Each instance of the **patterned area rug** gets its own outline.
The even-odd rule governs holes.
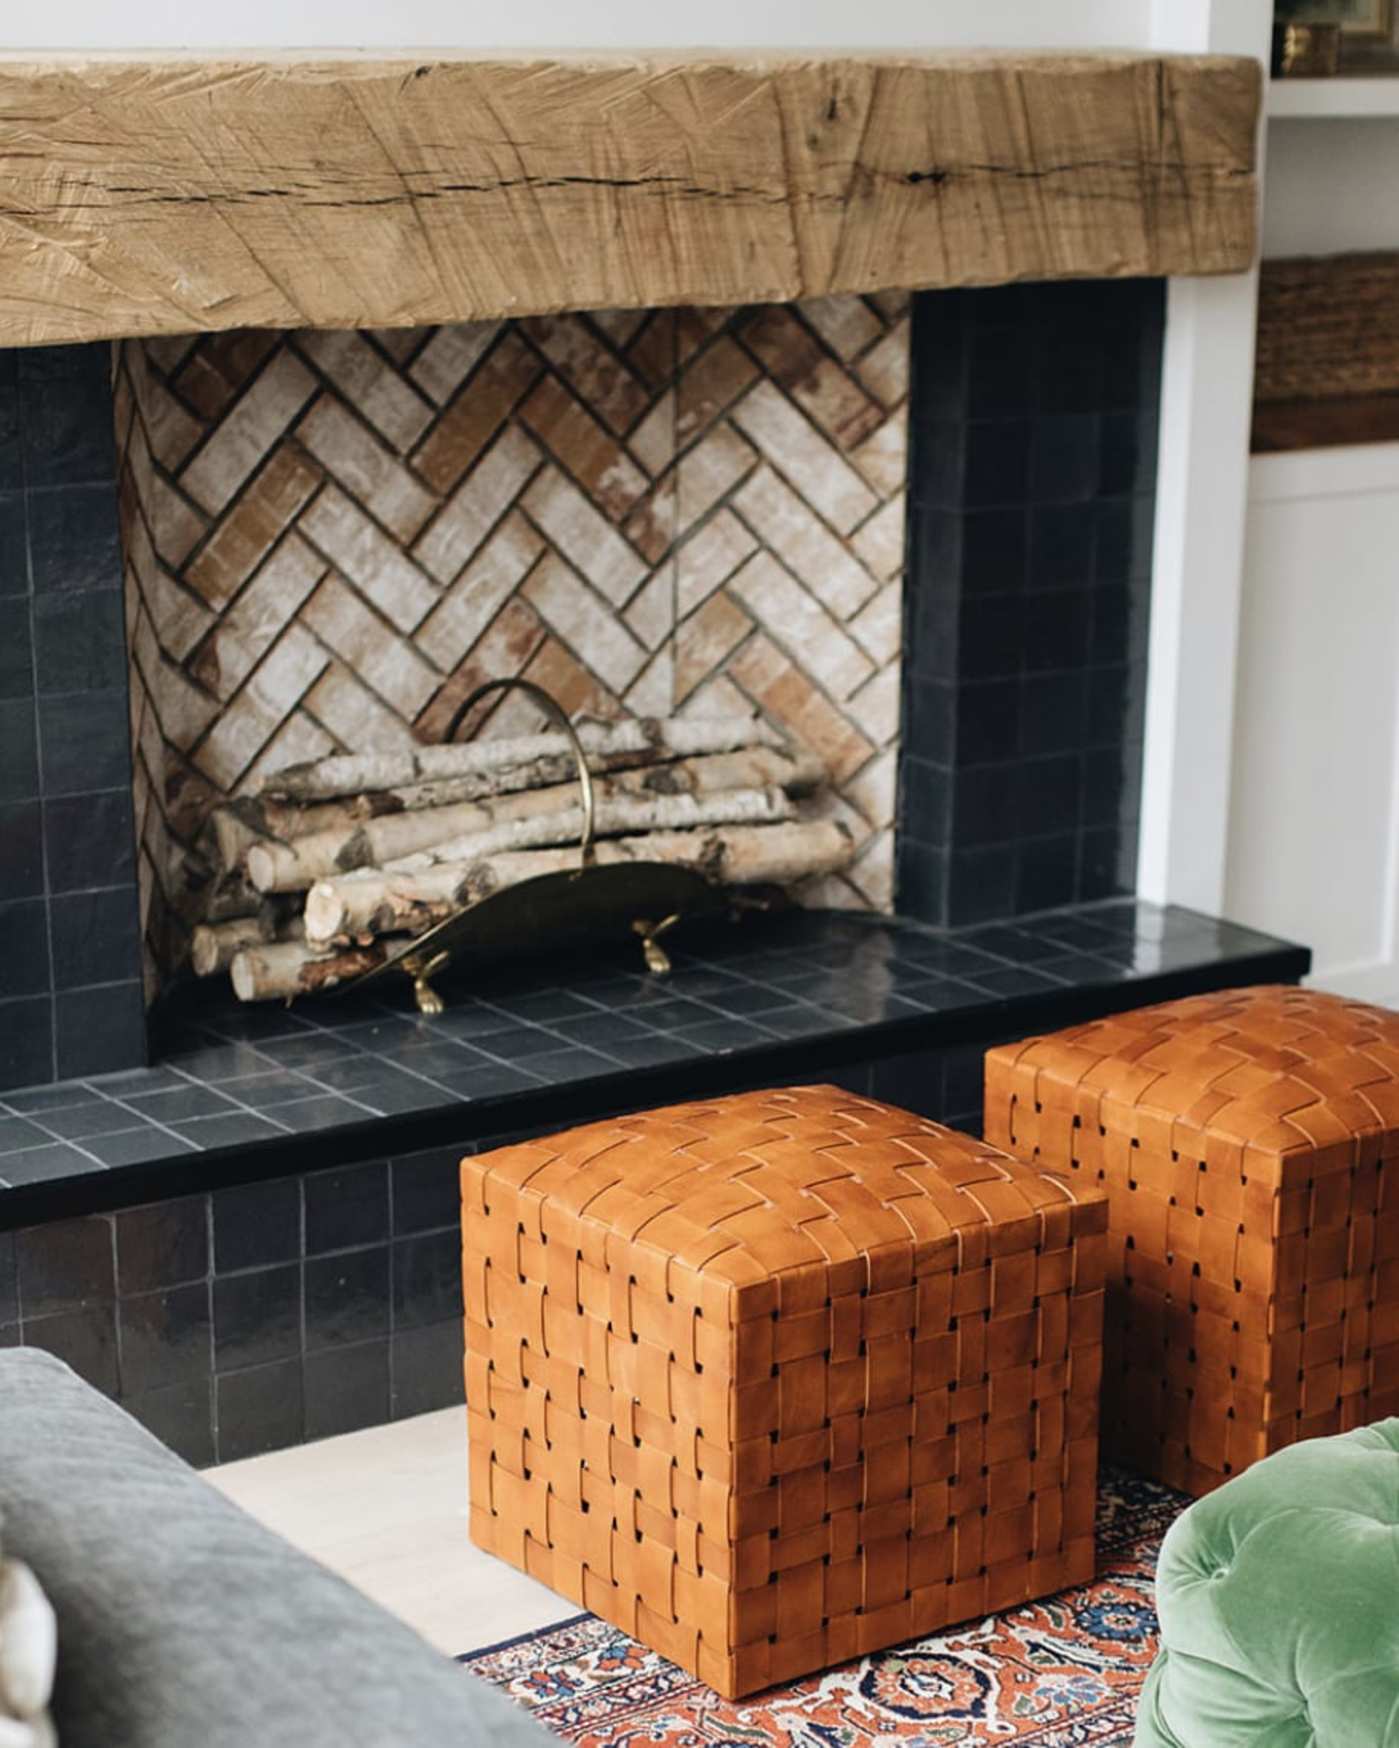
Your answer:
[[[552,1732],[584,1748],[653,1744],[671,1748],[897,1748],[995,1745],[1008,1748],[1129,1748],[1138,1693],[1157,1646],[1152,1582],[1160,1538],[1187,1501],[1161,1486],[1108,1472],[1099,1495],[1098,1575],[1092,1584],[736,1702],[724,1701],[696,1679],[589,1614],[468,1656],[463,1664],[525,1706]]]

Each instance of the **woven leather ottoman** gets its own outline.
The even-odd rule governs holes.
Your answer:
[[[1102,1430],[1104,1455],[1198,1496],[1278,1448],[1399,1413],[1399,1015],[1298,988],[1244,989],[1164,1004],[992,1051],[986,1059],[986,1134],[1025,1160],[1105,1187],[1111,1206]]]
[[[1087,1578],[1092,1570],[1105,1204],[1095,1185],[1068,1186],[936,1124],[826,1086],[691,1103],[502,1149],[462,1162],[472,1539],[734,1697]]]

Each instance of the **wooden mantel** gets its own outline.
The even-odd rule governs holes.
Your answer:
[[[605,307],[782,300],[826,294],[1086,276],[1225,274],[1251,265],[1256,237],[1255,137],[1261,69],[1246,59],[1112,53],[684,57],[672,55],[404,59],[0,58],[0,346],[257,326],[387,326]]]

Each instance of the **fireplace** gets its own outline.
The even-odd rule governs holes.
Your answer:
[[[802,184],[792,259],[759,251],[745,227],[778,197],[694,152],[670,241],[703,224],[702,181],[744,214],[694,255],[662,249],[655,283],[632,284],[605,247],[578,276],[619,301],[576,309],[520,277],[507,298],[464,272],[349,322],[334,274],[298,284],[299,311],[231,291],[181,319],[154,297],[114,313],[101,341],[2,353],[14,426],[0,440],[0,1338],[52,1346],[196,1459],[225,1458],[433,1406],[460,1393],[452,1169],[466,1147],[643,1103],[820,1075],[975,1128],[985,1045],[1150,999],[1304,972],[1303,949],[1135,896],[1166,272],[1242,267],[1253,221],[1240,219],[1245,127],[1236,65],[1208,62],[1198,76],[1234,94],[1235,135],[1198,134],[1183,96],[1178,131],[1114,188],[1141,226],[1100,225],[1102,142],[1069,141],[1089,188],[1027,170],[1014,128],[944,173],[949,143],[850,125],[892,99],[862,72],[817,78],[850,155],[844,254],[823,231],[836,207]],[[298,759],[436,739],[475,684],[508,674],[540,681],[573,713],[759,715],[814,748],[833,776],[826,805],[857,844],[847,872],[806,884],[792,914],[684,936],[668,984],[614,954],[496,972],[465,987],[439,1019],[414,1014],[405,994],[246,1007],[184,972],[189,931],[207,897],[209,810]],[[996,261],[970,220],[997,157],[1058,215],[1050,233],[1008,211]],[[1141,149],[1140,63],[1106,56],[1093,87],[1124,165]],[[1209,222],[1182,224],[1155,175],[1175,152],[1186,208],[1205,191]],[[954,252],[935,259],[907,204],[937,202]],[[1025,88],[1047,117],[1074,60]],[[979,63],[936,75],[1001,98]],[[849,195],[864,174],[904,218]],[[1187,64],[1150,62],[1154,78],[1188,89]],[[532,726],[509,699],[488,732]],[[624,177],[610,195],[629,224],[638,195]],[[564,182],[545,179],[540,211],[568,201]],[[438,199],[475,199],[464,175]]]

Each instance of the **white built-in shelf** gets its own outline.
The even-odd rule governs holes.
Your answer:
[[[1362,77],[1341,75],[1328,78],[1299,78],[1274,80],[1267,88],[1267,113],[1270,119],[1339,118],[1364,119],[1399,118],[1399,74],[1385,76]]]

